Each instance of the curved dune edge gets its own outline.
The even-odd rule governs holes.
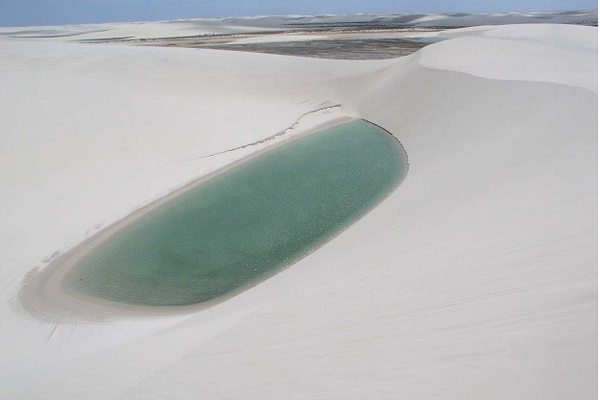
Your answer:
[[[120,230],[156,208],[168,202],[209,179],[231,168],[299,138],[318,133],[323,130],[359,119],[351,117],[337,117],[296,135],[292,138],[267,147],[237,160],[207,175],[201,177],[133,212],[124,218],[109,226],[55,259],[41,271],[34,270],[30,271],[24,281],[22,289],[18,296],[20,304],[24,309],[35,317],[54,322],[86,320],[97,321],[126,318],[165,316],[198,312],[223,302],[262,283],[281,272],[275,273],[216,299],[186,306],[153,306],[135,305],[111,301],[66,289],[63,284],[64,279],[71,269],[86,255]],[[377,127],[394,138],[401,151],[405,164],[398,184],[382,199],[374,207],[304,255],[301,259],[313,253],[337,237],[374,209],[397,189],[405,179],[409,169],[408,155],[398,138],[384,128],[370,121],[360,119]],[[284,267],[282,271],[292,266],[292,264]]]

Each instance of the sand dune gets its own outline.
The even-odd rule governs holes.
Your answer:
[[[399,59],[356,62],[219,51],[81,44],[55,40],[0,39],[0,166],[3,191],[0,201],[0,234],[3,266],[0,270],[0,352],[0,397],[22,399],[289,398],[296,399],[597,398],[597,77],[597,28],[554,25],[520,25],[450,31],[451,38]],[[195,179],[272,143],[265,143],[207,158],[201,157],[251,143],[291,127],[288,137],[340,116],[362,117],[386,128],[400,140],[408,153],[410,172],[400,187],[371,213],[322,248],[273,278],[219,305],[197,313],[125,319],[57,322],[31,316],[17,300],[26,277],[104,227]],[[297,118],[325,104],[341,104],[335,108]]]
[[[320,30],[337,26],[356,29],[369,28],[444,28],[510,24],[539,23],[597,25],[597,11],[571,11],[573,12],[507,13],[493,13],[483,14],[461,13],[423,14],[346,14],[324,15],[297,15],[237,17],[218,19],[187,19],[164,21],[152,21],[52,26],[12,27],[0,27],[0,35],[16,38],[47,38],[71,41],[109,39],[140,39],[205,35],[239,34],[256,32],[301,31]]]

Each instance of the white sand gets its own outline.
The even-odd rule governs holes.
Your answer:
[[[0,39],[0,185],[0,243],[3,265],[0,269],[0,398],[17,399],[223,399],[416,399],[597,398],[597,348],[597,101],[596,80],[597,28],[522,25],[451,33],[458,37],[432,45],[410,57],[380,61],[339,61],[220,51],[64,43],[59,40]],[[27,314],[16,301],[25,275],[55,251],[65,252],[99,229],[192,180],[257,150],[253,147],[210,158],[197,158],[264,138],[290,126],[302,114],[326,104],[343,106],[302,119],[295,132],[343,115],[364,117],[395,133],[407,150],[412,170],[400,188],[379,207],[327,245],[284,272],[238,296],[197,314],[92,322],[76,320],[54,324]]]
[[[357,14],[296,15],[240,17],[217,19],[185,19],[165,21],[109,23],[51,26],[13,27],[0,27],[0,35],[15,38],[46,38],[69,41],[125,38],[139,39],[190,36],[202,35],[289,31],[317,30],[327,24],[367,24],[374,27],[381,22],[389,26],[425,28],[478,26],[487,25],[535,23],[586,24],[597,23],[597,11],[578,11],[580,12],[510,13],[499,13],[477,14],[469,13],[445,14]],[[265,36],[261,39],[253,38],[250,42],[272,41],[270,36]]]
[[[197,35],[232,34],[257,31],[253,26],[236,25],[238,26],[224,24],[221,20],[200,19],[198,20],[187,20],[144,22],[116,23],[91,24],[56,26],[10,27],[0,27],[0,34],[14,38],[55,39],[69,41],[127,38],[134,39],[192,36]],[[276,28],[260,28],[260,31],[280,30]]]
[[[584,21],[597,21],[597,11],[574,11],[572,12],[532,12],[528,13],[522,12],[486,13],[429,14],[411,21],[412,24],[422,27],[438,26],[449,27],[459,27],[479,25],[523,24],[524,23],[556,23],[569,24],[580,23]]]

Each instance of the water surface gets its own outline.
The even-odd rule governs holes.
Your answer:
[[[399,183],[406,172],[406,159],[399,143],[387,132],[368,122],[357,120],[297,139],[242,162],[207,180],[145,214],[98,245],[72,268],[66,278],[66,289],[107,300],[144,306],[176,306],[197,304],[224,297],[257,283],[290,265],[330,239],[385,198]]]

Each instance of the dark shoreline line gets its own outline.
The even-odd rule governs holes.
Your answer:
[[[322,111],[330,109],[338,108],[342,106],[341,104],[335,104],[333,105],[320,107],[316,109],[306,112],[300,115],[291,125],[284,129],[272,135],[254,142],[221,151],[206,155],[185,160],[188,161],[192,161],[200,159],[209,158],[218,155],[227,153],[261,144],[285,135],[288,131],[295,128],[305,116],[313,114]]]

